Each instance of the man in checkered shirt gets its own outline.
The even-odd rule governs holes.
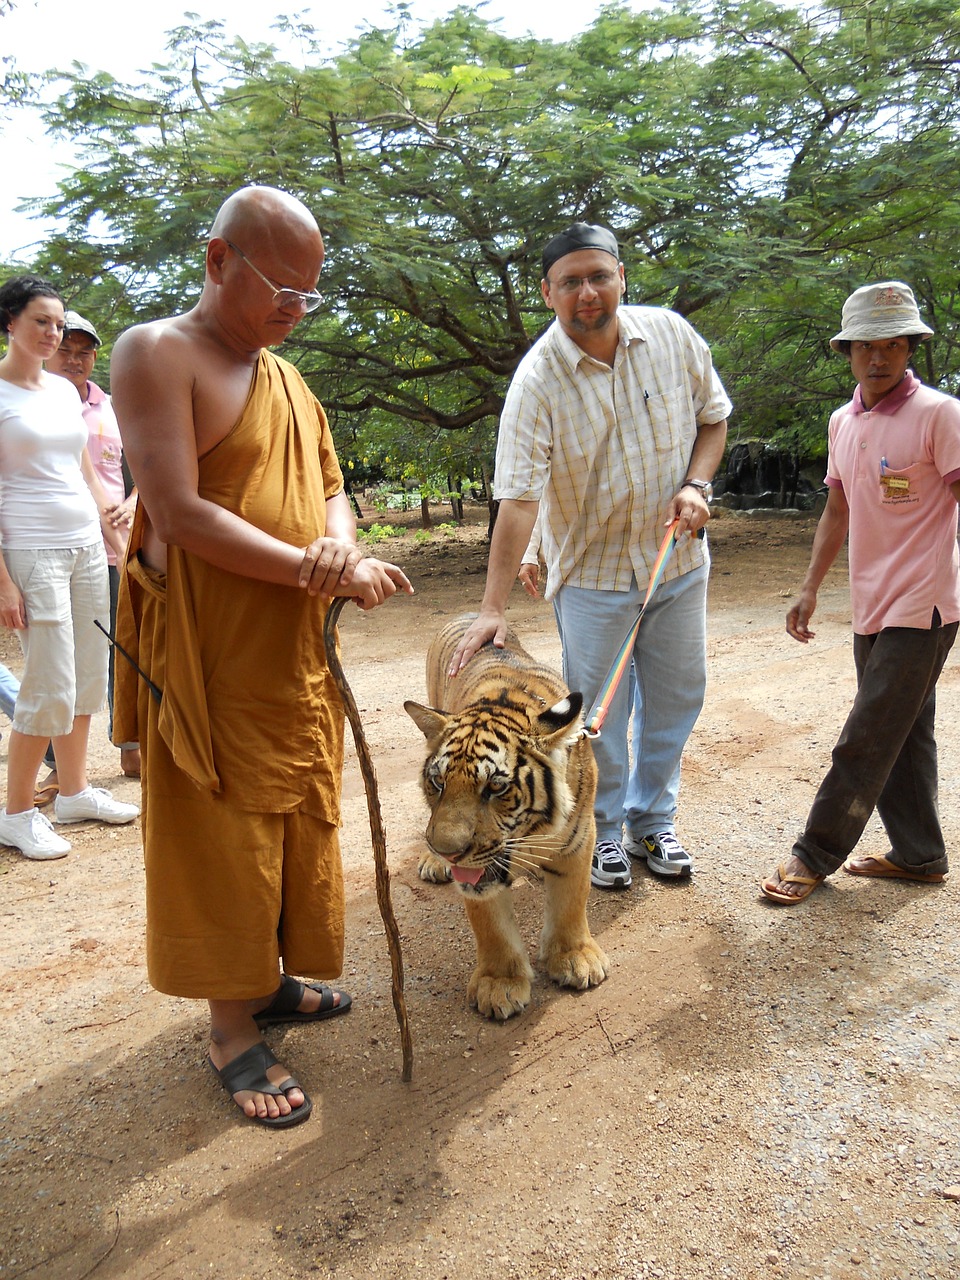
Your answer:
[[[547,570],[545,597],[553,602],[562,643],[564,679],[590,706],[637,615],[664,531],[677,519],[678,544],[638,631],[630,680],[621,683],[594,746],[599,772],[592,882],[601,888],[624,889],[631,885],[631,856],[660,876],[689,876],[693,861],[674,834],[682,752],[704,701],[706,654],[705,623],[709,552],[702,532],[709,518],[710,482],[722,458],[730,405],[706,344],[680,315],[661,308],[624,306],[625,279],[616,238],[606,227],[577,222],[547,243],[542,254],[542,296],[557,318],[517,367],[500,422],[494,492],[501,505],[493,536],[481,612],[454,656],[449,673],[456,674],[485,642],[504,645],[506,602],[536,525]],[[633,761],[627,747],[633,713]]]

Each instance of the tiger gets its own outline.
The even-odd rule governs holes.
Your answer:
[[[595,833],[594,805],[597,775],[592,749],[581,728],[582,694],[569,692],[560,677],[525,651],[513,630],[508,631],[503,650],[486,644],[454,679],[445,674],[455,649],[476,615],[462,615],[443,627],[430,646],[427,657],[427,706],[408,700],[403,706],[428,741],[421,781],[430,814],[425,836],[429,850],[417,868],[422,879],[435,882],[456,881],[476,940],[476,965],[468,985],[468,1001],[483,1016],[504,1021],[529,1005],[534,972],[517,926],[510,886],[518,874],[531,873],[545,882],[545,900],[539,957],[549,977],[560,985],[582,990],[601,984],[609,973],[609,960],[590,934],[586,916]]]

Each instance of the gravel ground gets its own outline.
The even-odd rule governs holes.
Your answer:
[[[309,1124],[269,1134],[241,1121],[206,1067],[203,1009],[150,991],[142,964],[142,876],[137,827],[79,830],[69,859],[44,866],[0,848],[3,1118],[0,1134],[0,1278],[298,1280],[305,1278],[641,1280],[948,1280],[960,1273],[960,1152],[957,889],[834,877],[803,906],[779,909],[760,898],[756,885],[798,831],[854,690],[845,574],[836,569],[822,594],[817,641],[803,648],[784,635],[783,614],[805,567],[813,521],[736,514],[714,521],[709,698],[686,757],[679,832],[698,859],[692,882],[672,885],[639,873],[626,894],[591,893],[591,928],[613,962],[609,981],[589,993],[561,992],[539,976],[529,1010],[504,1025],[485,1023],[465,1005],[473,942],[454,888],[425,885],[415,875],[424,815],[416,780],[423,739],[399,707],[405,697],[423,698],[423,653],[435,628],[479,599],[486,552],[479,527],[416,545],[410,535],[381,552],[409,567],[419,593],[369,616],[344,613],[344,656],[378,772],[414,1043],[414,1081],[403,1084],[387,956],[376,900],[362,781],[349,760],[345,785],[349,1016],[318,1026],[272,1030],[270,1041],[315,1099]],[[960,835],[957,662],[950,662],[940,683],[941,803],[949,844]],[[558,660],[551,610],[516,593],[511,618],[533,652]],[[94,781],[135,799],[97,722]],[[515,888],[522,929],[534,948],[542,905],[536,883]],[[884,852],[882,830],[872,822],[861,849]],[[0,653],[18,664],[9,636]]]

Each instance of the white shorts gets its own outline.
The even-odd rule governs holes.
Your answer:
[[[106,557],[102,541],[83,548],[46,549],[4,549],[3,555],[10,576],[23,595],[27,627],[17,632],[26,662],[15,709],[14,728],[22,734],[53,738],[70,733],[76,715],[92,715],[103,707],[106,696],[109,642],[93,623],[95,618],[109,630],[110,620],[109,587]]]

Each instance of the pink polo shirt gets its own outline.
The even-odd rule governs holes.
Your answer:
[[[125,485],[122,468],[122,445],[120,433],[110,397],[95,382],[87,381],[88,396],[81,406],[88,433],[87,447],[92,465],[97,474],[110,501],[116,504],[122,502],[125,496]],[[117,555],[105,541],[105,547],[109,564],[116,565]]]
[[[958,505],[948,485],[960,478],[960,402],[926,386],[909,370],[904,380],[871,410],[864,409],[858,388],[851,402],[831,415],[826,484],[841,487],[849,507],[849,570],[854,631],[868,636],[888,627],[929,629],[934,608],[938,608],[943,624],[960,620],[960,561],[957,543]]]

